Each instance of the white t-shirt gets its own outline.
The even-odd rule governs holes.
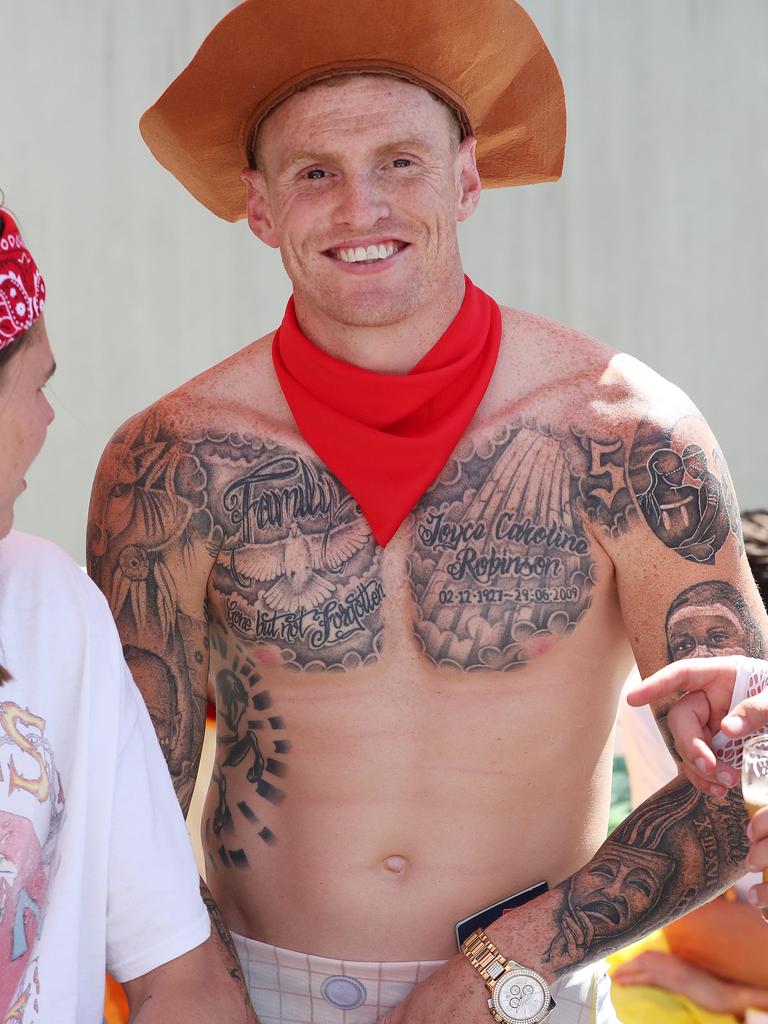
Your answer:
[[[209,918],[198,892],[198,877],[181,813],[148,713],[126,667],[111,613],[100,591],[63,551],[46,541],[14,532],[0,542],[0,661],[14,678],[0,688],[0,1021],[14,1008],[13,1024],[98,1024],[102,1021],[105,965],[120,982],[136,978],[201,944],[210,934]]]

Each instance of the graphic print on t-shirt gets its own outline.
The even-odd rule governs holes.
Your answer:
[[[42,928],[49,885],[57,864],[57,842],[64,815],[64,795],[50,743],[45,736],[46,720],[12,702],[0,702],[0,1011],[2,1024],[34,1024],[38,1014],[37,998],[41,990],[34,947]]]

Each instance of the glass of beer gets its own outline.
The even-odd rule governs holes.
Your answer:
[[[745,740],[743,747],[742,776],[742,791],[750,820],[757,811],[768,805],[768,732],[763,732],[750,737]],[[768,908],[763,908],[762,913],[763,919],[768,922]],[[762,872],[764,881],[768,883],[768,868]]]

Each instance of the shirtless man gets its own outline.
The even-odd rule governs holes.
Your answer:
[[[509,0],[467,4],[463,16],[440,2],[347,5],[325,15],[343,34],[304,19],[299,1],[277,5],[248,0],[218,25],[187,70],[145,117],[141,128],[157,156],[208,206],[231,220],[246,215],[254,235],[280,252],[295,294],[277,337],[266,336],[162,399],[119,429],[98,467],[90,513],[90,569],[110,599],[138,683],[147,697],[183,807],[190,801],[202,741],[208,680],[217,694],[217,758],[202,825],[209,887],[233,933],[260,1020],[486,1024],[495,969],[482,954],[488,941],[533,973],[508,972],[495,986],[497,1020],[534,1022],[545,1018],[553,988],[552,1023],[613,1020],[601,957],[724,890],[744,870],[746,814],[740,797],[714,781],[703,796],[681,776],[606,839],[615,707],[634,654],[644,676],[667,662],[666,614],[680,592],[716,579],[738,591],[761,631],[766,624],[736,531],[729,531],[709,564],[689,559],[644,502],[655,455],[698,444],[715,465],[715,440],[686,396],[636,361],[558,324],[494,304],[463,277],[455,230],[477,207],[481,185],[550,179],[559,173],[559,157],[532,170],[530,153],[562,148],[564,123],[559,80],[543,43],[524,13]],[[455,923],[543,879],[550,891],[495,921],[457,954]],[[495,330],[501,342],[489,382],[482,377]],[[448,448],[458,409],[466,419]]]

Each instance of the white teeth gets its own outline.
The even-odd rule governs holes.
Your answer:
[[[367,247],[359,246],[354,248],[350,247],[341,248],[334,250],[337,257],[342,261],[352,263],[368,261],[382,260],[388,258],[398,251],[397,243],[392,242],[375,245],[373,244]]]

